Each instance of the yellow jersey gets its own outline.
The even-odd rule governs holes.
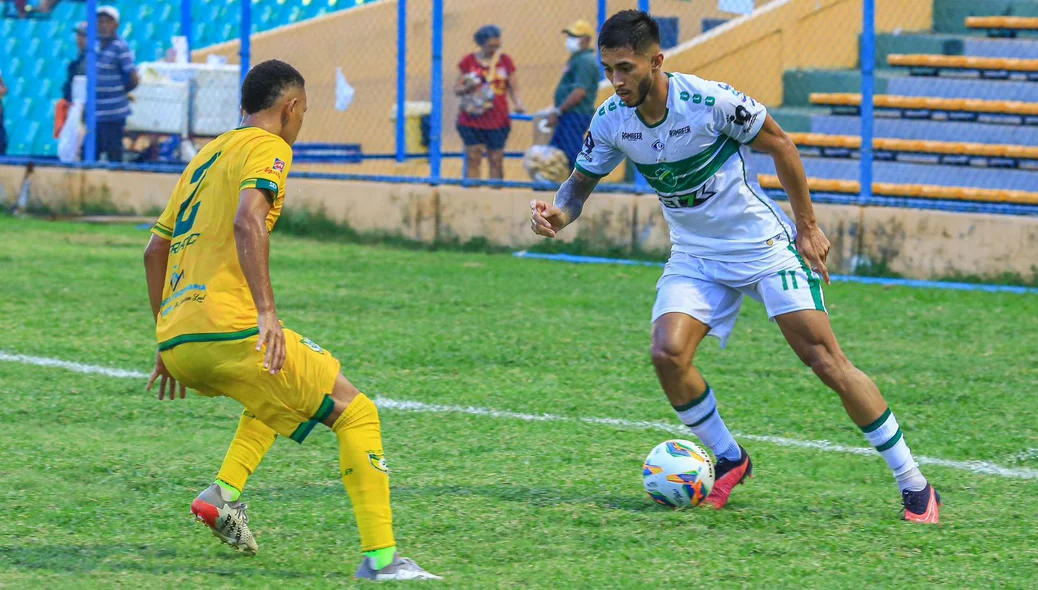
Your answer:
[[[284,182],[292,162],[292,149],[281,137],[255,127],[245,127],[225,133],[209,143],[196,155],[178,181],[165,210],[152,228],[152,233],[171,241],[165,283],[156,331],[160,350],[167,350],[185,342],[221,341],[247,338],[257,333],[257,310],[239,262],[234,232],[234,220],[238,209],[240,192],[247,188],[264,189],[276,196],[266,222],[268,231],[272,231],[281,211],[285,192]]]

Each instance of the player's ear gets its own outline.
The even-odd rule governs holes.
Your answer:
[[[664,58],[662,51],[655,54],[651,59],[652,68],[654,71],[662,69]]]

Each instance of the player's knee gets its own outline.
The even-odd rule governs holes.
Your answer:
[[[827,346],[817,345],[809,348],[801,354],[802,361],[813,370],[819,377],[828,382],[840,382],[847,371],[853,368],[847,358],[838,350],[830,350]]]
[[[334,404],[332,412],[322,422],[330,427],[333,425],[342,413],[359,394],[359,390],[348,381],[344,376],[340,374],[337,379],[330,396]]]
[[[685,366],[689,366],[691,361],[692,351],[687,350],[687,346],[676,342],[664,340],[662,341],[654,341],[651,350],[651,356],[653,364],[658,371],[672,371],[679,370]]]

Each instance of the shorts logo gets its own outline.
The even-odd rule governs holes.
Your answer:
[[[653,150],[657,151],[658,152],[662,152],[665,147],[665,146],[659,139],[655,140],[651,146]]]
[[[300,342],[304,345],[308,347],[315,352],[320,353],[318,354],[323,354],[323,350],[320,346],[315,343],[310,339],[306,337],[303,337]]]
[[[669,137],[676,137],[690,133],[691,129],[689,125],[679,129],[673,129],[669,131]]]
[[[284,161],[276,157],[273,165],[272,169],[279,172],[283,172],[285,168],[286,164]]]
[[[643,138],[643,134],[640,132],[622,132],[621,136],[622,140],[627,141],[641,141]]]
[[[367,453],[369,462],[373,468],[384,473],[388,472],[387,464],[383,453],[380,449],[379,451],[370,451]]]

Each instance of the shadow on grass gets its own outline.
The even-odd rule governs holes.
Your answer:
[[[498,484],[478,486],[446,485],[418,486],[402,484],[392,486],[392,496],[395,501],[410,498],[481,498],[486,500],[516,503],[537,507],[576,506],[595,506],[603,509],[639,512],[658,510],[657,506],[638,493],[625,494],[577,495],[562,487],[534,487],[511,484]],[[341,484],[330,484],[326,486],[302,486],[291,488],[255,487],[259,493],[276,497],[278,502],[291,501],[305,502],[334,495],[346,495]]]
[[[0,546],[0,568],[11,568],[18,570],[46,571],[73,576],[95,572],[124,572],[154,574],[200,574],[218,576],[239,576],[256,570],[255,563],[249,557],[235,553],[227,547],[225,551],[195,552],[187,553],[174,549],[132,544],[90,545],[71,545],[63,544],[41,545]],[[264,576],[289,579],[300,579],[313,576],[313,572],[308,572],[260,567]],[[203,559],[207,565],[200,565]]]

